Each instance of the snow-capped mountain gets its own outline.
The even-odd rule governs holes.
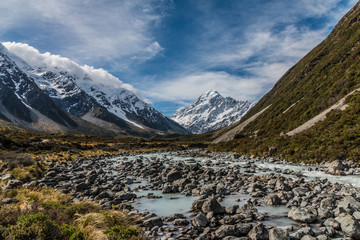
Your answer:
[[[77,127],[77,123],[73,121],[70,117],[54,104],[52,100],[38,87],[32,78],[31,78],[19,68],[17,64],[12,60],[11,55],[4,46],[0,42],[0,118],[20,125],[39,130],[45,130],[51,128],[52,130],[59,131],[64,127],[74,128]]]
[[[228,126],[237,121],[250,109],[251,103],[247,101],[238,101],[230,97],[223,98],[217,91],[211,90],[202,95],[192,104],[188,107],[183,107],[177,110],[172,119],[177,122],[192,133],[204,133],[213,130]]]
[[[83,119],[101,127],[111,127],[109,123],[121,128],[130,126],[134,131],[152,131],[158,133],[188,133],[185,129],[172,120],[153,108],[143,100],[139,94],[135,94],[136,90],[132,86],[123,83],[118,79],[104,70],[80,65],[68,59],[48,53],[42,54],[37,50],[25,44],[13,43],[5,43],[5,44],[17,65],[33,80],[44,93],[50,97],[56,105],[64,111],[70,114]]]

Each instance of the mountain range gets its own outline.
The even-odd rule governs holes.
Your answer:
[[[360,79],[360,3],[358,2],[338,23],[328,37],[305,56],[282,77],[267,94],[263,96],[253,108],[237,123],[214,133],[213,142],[218,144],[216,148],[223,151],[239,151],[244,153],[261,155],[268,154],[269,148],[277,149],[277,153],[288,160],[303,161],[320,161],[350,158],[356,160],[360,159]]]
[[[17,51],[12,52],[0,43],[0,118],[11,122],[29,129],[54,132],[90,133],[108,135],[127,135],[150,136],[156,134],[178,133],[185,134],[189,132],[172,120],[146,103],[126,85],[116,78],[103,70],[94,69],[88,66],[81,66],[66,58],[54,60],[52,55],[45,56],[36,51],[31,55]]]
[[[177,110],[172,119],[181,125],[192,133],[199,134],[214,130],[228,126],[240,120],[243,115],[249,110],[251,106],[250,102],[246,101],[239,101],[234,99],[230,97],[225,97],[221,96],[218,92],[214,90],[210,90],[199,97],[194,103],[187,107],[183,107]]]

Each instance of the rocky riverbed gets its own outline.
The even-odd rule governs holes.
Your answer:
[[[260,159],[225,153],[211,153],[196,151],[179,152],[155,154],[124,155],[107,159],[85,159],[70,163],[61,163],[49,170],[43,179],[27,184],[55,188],[72,195],[75,200],[89,200],[99,202],[105,210],[114,207],[130,211],[128,215],[140,215],[143,220],[142,226],[147,238],[152,239],[299,239],[360,239],[360,191],[357,187],[360,181],[359,176],[343,176],[347,174],[357,174],[360,170],[349,163],[348,165],[306,166],[292,165],[284,163],[272,158]],[[326,175],[332,168],[339,176]]]

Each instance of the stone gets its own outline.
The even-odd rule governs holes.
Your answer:
[[[337,204],[337,208],[341,208],[341,207],[345,209],[350,209],[359,210],[360,212],[360,202],[355,199],[354,197],[350,196],[346,196]]]
[[[306,227],[302,228],[298,230],[290,235],[291,237],[297,239],[302,239],[304,236],[308,235],[309,236],[314,236],[315,234],[311,228],[309,227]]]
[[[268,231],[262,223],[258,223],[260,224],[255,225],[252,229],[248,234],[248,237],[252,240],[265,240],[269,239],[269,233]]]
[[[336,160],[332,162],[327,164],[325,172],[332,175],[336,175],[341,176],[339,175],[344,175],[343,169],[344,171],[344,166],[340,160]]]
[[[175,169],[172,169],[166,176],[166,181],[168,182],[172,182],[182,178],[182,176],[181,172]]]
[[[1,203],[5,204],[9,204],[16,203],[20,202],[20,200],[13,198],[3,198],[5,199],[1,199]]]
[[[116,195],[118,199],[123,200],[129,201],[130,200],[137,198],[137,195],[133,193],[125,192],[119,192],[121,193],[117,193]]]
[[[225,209],[225,212],[228,214],[232,215],[236,213],[236,211],[239,207],[239,205],[235,205],[231,206]]]
[[[205,215],[201,213],[200,212],[197,216],[196,215],[192,221],[192,223],[194,226],[201,227],[206,227],[209,223],[209,222]]]
[[[334,214],[333,213],[331,210],[322,208],[320,208],[317,210],[318,216],[321,219],[325,219],[332,218]]]
[[[265,197],[263,201],[265,205],[274,206],[281,205],[281,201],[282,202],[280,198],[279,198],[277,194],[270,194]]]
[[[5,185],[4,189],[5,187],[5,190],[10,189],[12,189],[22,185],[23,183],[22,181],[16,180],[11,180]]]
[[[189,223],[189,221],[185,219],[176,219],[172,222],[174,226],[187,226]]]
[[[156,226],[159,227],[163,226],[163,222],[161,218],[159,217],[154,217],[150,218],[144,221],[143,224],[146,227],[152,228]]]
[[[315,238],[318,240],[328,240],[329,238],[325,235],[320,235]]]
[[[273,228],[269,230],[269,240],[290,240],[290,237],[287,230],[282,228]]]
[[[90,185],[89,185],[85,183],[82,183],[75,185],[75,188],[76,192],[82,192],[88,189],[89,189]]]
[[[340,223],[334,219],[332,218],[330,218],[326,220],[325,219],[324,226],[331,227],[332,227],[337,230],[340,230]]]
[[[302,240],[316,240],[316,238],[310,235],[305,235],[305,236],[300,239]]]
[[[352,214],[353,216],[356,220],[360,220],[360,212],[358,211],[357,211]]]
[[[358,221],[351,215],[346,213],[342,213],[334,220],[338,221],[340,224],[341,230],[343,231],[345,235],[352,238],[353,239],[360,239],[360,225]]]
[[[183,179],[179,179],[175,181],[171,184],[173,184],[173,186],[184,188],[186,185],[191,183],[191,180],[187,178],[181,178]]]
[[[1,178],[1,180],[6,181],[4,180],[9,180],[14,179],[14,178],[12,174],[6,173],[8,174],[3,175]]]
[[[253,224],[251,223],[238,223],[240,224],[236,224],[236,227],[238,231],[240,236],[247,236],[250,231],[252,230],[253,226]]]
[[[314,223],[317,219],[315,215],[304,210],[296,207],[292,207],[288,214],[288,217],[293,220],[298,222],[309,223]]]
[[[215,236],[221,239],[227,236],[236,236],[238,234],[238,230],[235,225],[221,225],[215,232]]]
[[[220,205],[218,201],[213,197],[213,198],[206,200],[203,204],[201,208],[202,212],[205,213],[214,212],[216,214],[220,214],[225,212],[224,208]]]

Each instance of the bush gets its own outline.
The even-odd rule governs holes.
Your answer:
[[[79,231],[76,230],[76,228],[67,224],[63,224],[61,227],[61,232],[65,239],[74,240],[84,240],[85,238],[83,232]]]
[[[130,227],[126,227],[117,225],[113,227],[112,227],[104,232],[108,237],[109,240],[119,240],[134,239],[138,239],[135,237],[139,237],[140,233],[136,228]]]
[[[6,239],[13,240],[26,240],[30,239],[45,240],[52,240],[63,239],[62,235],[61,235],[59,227],[50,219],[46,215],[42,213],[38,213],[34,214],[30,214],[24,215],[19,217],[15,225],[10,226],[6,235]]]

